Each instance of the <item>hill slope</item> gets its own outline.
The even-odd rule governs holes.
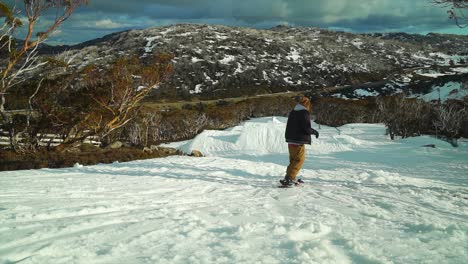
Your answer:
[[[446,143],[427,137],[391,141],[384,136],[384,127],[380,125],[351,124],[341,128],[341,135],[333,128],[323,127],[319,130],[321,137],[307,147],[307,158],[300,175],[307,182],[303,188],[281,189],[275,187],[285,170],[288,160],[283,136],[286,118],[276,117],[253,120],[227,131],[206,131],[193,141],[172,144],[186,150],[196,147],[208,154],[205,158],[179,157],[55,170],[0,172],[0,263],[262,263],[463,263],[468,257],[466,247],[468,236],[468,178],[468,142],[461,142],[460,148],[454,149]],[[437,148],[422,148],[426,144],[435,144]]]
[[[406,74],[405,69],[421,67],[448,66],[451,60],[454,64],[468,62],[468,36],[430,34],[425,36],[400,33],[384,34],[357,34],[329,31],[316,28],[294,28],[281,26],[266,30],[222,26],[181,24],[172,26],[120,32],[70,47],[59,47],[56,52],[68,49],[61,56],[74,57],[74,68],[81,69],[92,62],[103,67],[117,57],[133,55],[144,58],[156,53],[165,52],[176,55],[174,61],[176,68],[174,76],[159,90],[167,95],[176,94],[180,96],[201,95],[214,97],[221,96],[232,96],[292,90],[307,90],[325,87],[349,85],[379,81],[389,78],[399,78]]]

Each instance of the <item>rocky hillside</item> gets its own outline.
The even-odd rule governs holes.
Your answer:
[[[355,34],[330,31],[314,28],[280,26],[267,30],[221,26],[181,24],[172,26],[120,32],[74,46],[67,47],[47,48],[44,53],[60,53],[60,57],[73,58],[72,67],[81,69],[90,64],[98,64],[104,67],[111,61],[117,57],[133,55],[144,58],[156,53],[166,52],[174,55],[175,74],[158,90],[159,95],[183,97],[197,96],[212,97],[235,96],[270,92],[311,90],[324,87],[345,86],[385,80],[409,82],[416,76],[423,78],[433,78],[423,75],[435,68],[454,66],[468,62],[468,36],[429,34],[425,36],[400,33],[384,34]],[[456,74],[467,74],[462,70],[458,70]]]

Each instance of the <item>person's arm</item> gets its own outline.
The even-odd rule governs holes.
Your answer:
[[[310,116],[309,112],[305,111],[305,117],[304,115],[305,120],[304,125],[305,123],[305,127],[304,128],[307,133],[311,135],[315,135],[316,138],[320,137],[319,136],[319,132],[311,127]]]

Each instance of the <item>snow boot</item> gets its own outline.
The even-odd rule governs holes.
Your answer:
[[[295,182],[290,179],[289,177],[285,176],[285,178],[281,180],[280,179],[280,183],[284,186],[290,186],[294,184]]]

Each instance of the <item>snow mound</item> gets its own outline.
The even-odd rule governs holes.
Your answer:
[[[241,125],[225,131],[209,130],[204,131],[195,138],[182,144],[169,144],[169,146],[177,148],[186,153],[190,153],[194,150],[200,151],[207,156],[237,155],[240,153],[248,155],[257,155],[287,153],[288,149],[284,134],[286,126],[287,118],[283,117],[269,117],[267,118],[260,118],[246,122]],[[319,129],[322,137],[318,139],[313,138],[313,145],[306,145],[306,150],[309,152],[322,154],[346,151],[353,151],[346,143],[353,142],[356,144],[365,145],[364,141],[348,137],[348,142],[342,142],[338,140],[332,141],[324,141],[322,138],[332,137],[337,133],[335,129],[327,127],[323,127],[323,129]],[[312,126],[318,129],[316,124]]]
[[[235,131],[232,132],[228,131],[206,130],[198,135],[192,140],[188,141],[180,146],[176,146],[171,144],[169,146],[177,148],[186,153],[190,153],[194,150],[199,150],[205,155],[216,153],[225,153],[229,152],[236,151],[237,147],[235,143],[236,143],[239,133]]]
[[[242,132],[239,137],[237,142],[236,142],[240,149],[240,150],[248,152],[258,152],[262,154],[269,153],[287,153],[287,145],[285,142],[284,131],[285,133],[285,123],[280,121],[277,117],[269,121],[262,123],[253,123],[249,122],[244,124]]]
[[[369,141],[360,140],[354,137],[347,135],[337,135],[339,136],[334,136],[333,138],[338,141],[352,145],[360,146],[365,145]]]

